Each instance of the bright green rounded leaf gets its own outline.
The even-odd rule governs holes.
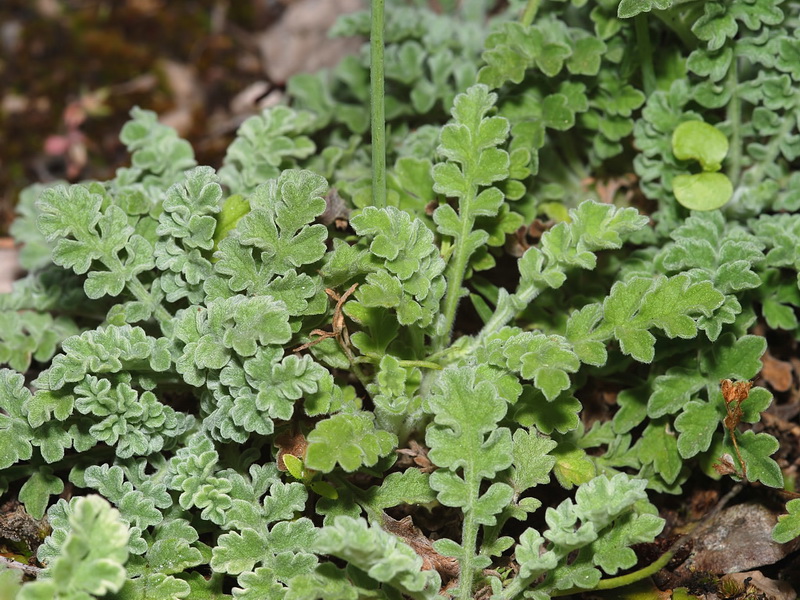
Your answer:
[[[678,160],[697,160],[701,164],[704,171],[718,171],[728,151],[729,144],[727,139],[721,131],[712,125],[699,121],[692,120],[681,123],[673,132],[672,141],[673,152]]]
[[[718,209],[729,201],[733,194],[733,187],[729,178],[721,173],[704,172],[697,174],[676,176],[672,182],[675,198],[683,206],[692,210],[708,211]]]

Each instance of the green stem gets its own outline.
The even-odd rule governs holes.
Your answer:
[[[400,360],[399,365],[403,367],[416,367],[429,369],[436,370],[442,370],[443,366],[437,363],[429,361],[421,360]]]
[[[477,542],[478,529],[479,527],[475,519],[472,508],[476,504],[480,481],[475,482],[468,482],[471,498],[464,510],[464,519],[462,533],[462,547],[464,552],[464,556],[460,563],[460,574],[458,586],[459,591],[458,595],[460,600],[473,600],[472,590],[475,572],[475,569],[473,565]]]
[[[371,382],[361,369],[356,358],[349,349],[345,349],[342,345],[342,348],[350,363],[352,372],[362,385],[366,393],[371,395],[369,392],[368,386]]]
[[[370,77],[371,81],[371,125],[372,147],[372,185],[373,205],[377,207],[386,207],[386,170],[384,88],[384,0],[372,0],[371,21]]]
[[[638,52],[642,74],[643,84],[645,95],[649,97],[656,89],[657,83],[654,70],[652,48],[650,40],[647,17],[643,12],[634,17],[634,24],[636,35]]]
[[[499,330],[515,317],[518,311],[531,303],[531,302],[544,290],[533,283],[529,285],[518,289],[516,293],[497,305],[496,309],[489,321],[485,324],[472,344],[465,348],[465,352],[472,352],[474,347],[482,340]]]
[[[670,9],[662,10],[654,9],[651,13],[669,28],[680,40],[683,44],[687,52],[693,50],[697,47],[697,38],[691,30],[691,26],[703,12],[703,2],[698,2],[695,0],[677,0]]]
[[[540,4],[540,0],[528,0],[526,7],[521,18],[521,24],[526,27],[530,26],[533,22],[538,11]]]
[[[557,591],[550,593],[551,597],[567,596],[585,591],[596,591],[613,589],[629,585],[635,583],[656,573],[666,566],[675,554],[675,550],[671,550],[666,552],[657,560],[646,567],[630,573],[616,577],[600,580],[597,585],[590,590],[583,588],[571,588],[567,590]]]
[[[735,54],[731,61],[726,84],[732,91],[731,98],[726,110],[726,119],[731,129],[731,137],[729,146],[730,152],[728,163],[728,176],[735,189],[738,185],[741,172],[742,153],[741,124],[741,102],[737,92],[738,84],[738,66]]]
[[[154,301],[152,296],[138,279],[134,278],[128,282],[128,288],[138,301],[154,307],[154,314],[160,325],[163,333],[168,336],[171,332],[171,328],[173,320],[173,316],[159,303]]]
[[[460,300],[462,296],[462,285],[467,267],[470,254],[467,241],[474,225],[474,218],[466,207],[470,206],[476,197],[477,193],[477,186],[472,185],[468,193],[458,206],[464,211],[460,214],[461,220],[461,230],[448,266],[446,279],[447,287],[443,310],[445,324],[435,350],[440,350],[449,345],[457,309]]]

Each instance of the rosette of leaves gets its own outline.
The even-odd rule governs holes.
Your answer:
[[[719,291],[726,295],[724,303],[711,317],[704,317],[700,325],[711,341],[716,341],[725,325],[734,323],[744,309],[739,299],[746,297],[744,291],[758,288],[762,282],[759,275],[765,262],[764,243],[755,235],[735,224],[726,223],[721,211],[695,212],[671,233],[672,243],[666,244],[653,260],[657,269],[665,273],[685,273],[694,281],[709,281]]]
[[[249,208],[226,237],[220,241],[215,255],[214,276],[206,280],[203,285],[209,299],[228,298],[240,292],[249,296],[269,295],[273,300],[282,302],[291,317],[322,313],[325,309],[326,300],[319,276],[310,268],[323,257],[326,251],[327,228],[314,220],[325,211],[326,203],[322,197],[327,189],[327,182],[320,176],[307,171],[285,171],[279,177],[261,185],[245,199]],[[293,329],[299,327],[299,321],[294,320]]]
[[[379,209],[368,207],[352,219],[351,223],[357,234],[370,241],[369,248],[366,280],[356,292],[355,297],[364,308],[390,308],[396,311],[398,322],[401,326],[413,325],[425,329],[432,324],[439,311],[439,304],[445,290],[445,282],[442,273],[446,265],[439,255],[432,232],[419,219],[413,219],[407,213],[393,208]]]
[[[188,155],[184,147],[185,142],[163,132],[152,113],[133,111],[136,118],[123,129],[123,138],[133,150],[133,167],[119,170],[116,178],[104,186],[100,184],[61,186],[45,190],[37,204],[39,229],[52,245],[53,262],[82,276],[84,292],[89,299],[122,296],[123,302],[117,303],[109,313],[108,320],[116,324],[145,321],[154,315],[164,327],[169,327],[174,307],[169,305],[185,298],[197,303],[205,296],[200,283],[211,274],[210,258],[221,190],[212,169],[205,167],[187,171],[194,163],[190,148]],[[162,163],[172,161],[172,167],[165,168]]]
[[[329,410],[332,394],[337,390],[328,371],[308,356],[285,355],[283,347],[292,337],[289,315],[283,302],[267,296],[248,297],[238,294],[229,298],[214,300],[205,307],[190,308],[178,315],[175,331],[177,345],[180,354],[175,367],[186,383],[202,388],[202,410],[205,425],[216,439],[243,443],[251,434],[268,435],[274,432],[274,419],[289,420],[294,412],[295,404],[301,397],[309,397],[306,411],[317,414]],[[320,396],[316,402],[311,401],[316,396]]]
[[[41,455],[48,463],[63,459],[65,449],[74,446],[76,450],[86,450],[101,441],[113,446],[117,455],[123,458],[135,455],[144,455],[158,451],[191,425],[192,418],[162,403],[153,393],[153,379],[171,367],[167,339],[148,337],[142,329],[128,326],[112,326],[91,330],[64,340],[62,351],[33,383],[36,391],[24,403],[25,416],[30,425],[46,435],[47,444],[40,447]]]

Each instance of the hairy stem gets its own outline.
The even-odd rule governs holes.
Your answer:
[[[638,54],[642,73],[642,78],[645,95],[649,97],[655,90],[657,85],[653,62],[653,55],[648,26],[647,15],[642,12],[634,17],[634,25],[636,34]]]
[[[399,360],[399,365],[403,367],[416,367],[429,369],[434,370],[442,370],[443,366],[437,363],[431,361],[421,360]]]
[[[530,26],[533,22],[538,11],[541,0],[528,0],[526,7],[521,18],[521,24],[526,27]]]
[[[472,508],[477,501],[477,497],[480,483],[480,481],[471,481],[467,481],[470,492],[470,501],[464,509],[464,519],[462,531],[462,547],[464,551],[464,558],[460,562],[460,572],[458,588],[459,592],[458,596],[460,600],[471,600],[473,597],[472,591],[475,572],[473,565],[473,559],[476,553],[477,538],[479,526],[475,519]]]
[[[729,167],[727,173],[730,180],[734,187],[738,186],[741,173],[742,154],[741,125],[741,102],[737,92],[738,84],[738,68],[736,55],[731,59],[726,85],[732,92],[731,98],[726,110],[726,119],[730,127],[731,134],[729,147],[730,151],[728,163]]]
[[[441,350],[448,345],[451,338],[457,308],[462,295],[462,285],[467,267],[470,254],[467,242],[469,236],[473,229],[475,220],[468,208],[477,196],[477,186],[472,185],[466,198],[460,202],[461,230],[459,237],[456,241],[455,249],[447,268],[447,290],[444,303],[443,312],[445,319],[445,324],[439,338],[439,343],[435,350]]]
[[[159,323],[164,334],[169,336],[174,317],[159,303],[154,300],[151,294],[138,279],[134,278],[128,282],[128,290],[135,296],[137,300],[147,305],[153,306],[154,310],[154,314]]]
[[[371,90],[371,129],[372,151],[372,185],[373,205],[377,207],[386,207],[386,163],[385,140],[384,75],[384,0],[372,0],[371,9],[371,27],[370,68]]]
[[[475,347],[484,339],[490,335],[498,331],[513,319],[517,313],[531,303],[544,289],[531,282],[529,285],[520,287],[513,295],[503,298],[498,303],[494,313],[490,319],[481,330],[478,335],[470,345],[464,348],[464,351],[469,353],[473,352]]]
[[[695,0],[677,0],[670,9],[662,10],[655,9],[650,12],[668,27],[680,40],[688,51],[697,48],[697,38],[691,30],[691,26],[703,12],[703,3]]]

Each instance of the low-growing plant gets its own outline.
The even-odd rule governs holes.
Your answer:
[[[14,228],[28,273],[0,303],[0,396],[0,489],[22,504],[35,533],[21,541],[11,569],[0,568],[0,584],[23,600],[52,598],[301,600],[375,598],[548,598],[627,585],[666,565],[673,551],[638,569],[632,545],[653,540],[665,526],[647,491],[680,494],[692,470],[780,489],[785,484],[772,434],[748,428],[773,401],[769,390],[746,383],[758,375],[767,342],[753,327],[797,335],[799,218],[797,163],[797,6],[779,2],[632,0],[513,2],[504,10],[480,0],[438,15],[421,3],[388,2],[385,35],[386,112],[373,112],[373,127],[387,126],[385,153],[367,143],[370,53],[348,58],[330,73],[297,76],[289,84],[289,101],[243,123],[220,171],[196,165],[191,147],[148,111],[134,109],[121,134],[132,161],[110,181],[31,188],[22,195]],[[773,535],[782,543],[800,535],[800,500],[791,500]],[[339,34],[364,33],[381,27],[380,10],[340,20]],[[589,410],[603,394],[610,399],[601,418]],[[20,564],[36,545],[39,566]]]

